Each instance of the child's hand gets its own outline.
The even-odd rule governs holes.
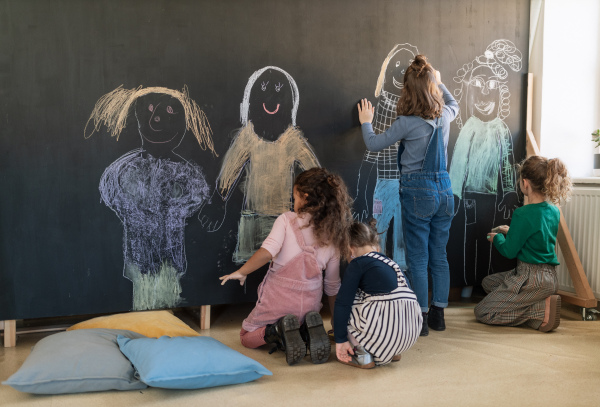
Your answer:
[[[435,77],[438,84],[442,84],[440,72],[436,70],[435,71]]]
[[[351,356],[349,355],[354,355],[354,351],[353,348],[348,341],[347,342],[341,343],[336,343],[336,355],[338,359],[339,360],[345,362],[351,362]]]
[[[243,286],[246,280],[247,276],[247,275],[243,274],[238,270],[231,274],[220,277],[218,278],[222,281],[221,285],[223,285],[229,280],[239,280],[241,285]]]
[[[357,105],[358,107],[359,120],[361,124],[366,123],[364,122],[372,123],[375,108],[372,105],[370,101],[369,102],[366,98],[361,100],[361,102]]]
[[[489,242],[493,242],[494,236],[498,233],[496,233],[491,232],[487,234],[487,239]]]
[[[509,230],[509,226],[505,225],[501,225],[492,229],[492,232],[497,233],[507,234]]]

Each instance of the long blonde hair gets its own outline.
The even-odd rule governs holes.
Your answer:
[[[131,106],[139,97],[152,93],[166,94],[179,100],[185,110],[186,129],[191,130],[203,151],[208,149],[217,157],[211,136],[211,129],[205,114],[189,96],[187,86],[180,91],[170,89],[162,87],[154,87],[144,88],[140,86],[134,89],[124,89],[121,85],[116,89],[102,96],[97,102],[85,126],[84,135],[86,139],[90,137],[104,125],[108,128],[112,136],[118,138],[126,124],[126,120]],[[88,135],[88,127],[92,128]]]

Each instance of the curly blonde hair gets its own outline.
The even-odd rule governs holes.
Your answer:
[[[533,189],[543,194],[547,200],[556,205],[560,205],[560,200],[569,201],[572,191],[572,183],[565,164],[558,158],[549,159],[539,156],[530,156],[519,165],[520,175],[521,179],[527,179],[530,183]]]
[[[307,213],[312,214],[308,225],[313,227],[313,232],[318,244],[322,246],[331,244],[338,249],[341,257],[345,259],[349,257],[349,238],[348,231],[353,220],[351,210],[353,201],[348,193],[346,185],[340,176],[322,168],[313,168],[299,174],[295,179],[294,186],[300,194],[306,196],[306,203],[298,210],[298,214]]]

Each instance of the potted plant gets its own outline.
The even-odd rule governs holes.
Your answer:
[[[596,144],[595,148],[593,174],[595,176],[600,176],[600,129],[598,129],[592,133],[593,138],[592,139]]]

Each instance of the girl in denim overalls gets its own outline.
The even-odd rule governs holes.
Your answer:
[[[450,281],[446,250],[450,226],[454,212],[454,200],[447,168],[447,149],[450,123],[458,114],[458,105],[450,93],[441,82],[439,72],[433,69],[424,55],[417,55],[405,73],[403,91],[398,103],[396,120],[386,132],[376,135],[371,127],[375,108],[364,98],[358,106],[364,141],[369,151],[378,151],[401,140],[398,156],[398,164],[401,171],[400,193],[408,269],[406,273],[410,280],[423,314],[422,336],[428,335],[430,328],[440,331],[445,329],[443,308],[447,307]],[[432,278],[432,303],[430,309],[428,299],[428,268]]]
[[[327,296],[332,310],[341,283],[339,274],[340,256],[346,257],[349,250],[348,229],[352,221],[351,201],[342,178],[322,168],[313,168],[301,173],[295,180],[293,189],[294,203],[294,212],[286,212],[278,217],[270,233],[258,251],[236,272],[220,277],[222,284],[229,280],[236,279],[243,285],[249,274],[271,261],[269,269],[258,289],[258,300],[255,307],[242,324],[240,338],[244,347],[255,348],[270,343],[285,351],[287,363],[291,365],[301,360],[309,348],[312,363],[323,363],[329,359],[331,345],[319,313],[323,291]]]

